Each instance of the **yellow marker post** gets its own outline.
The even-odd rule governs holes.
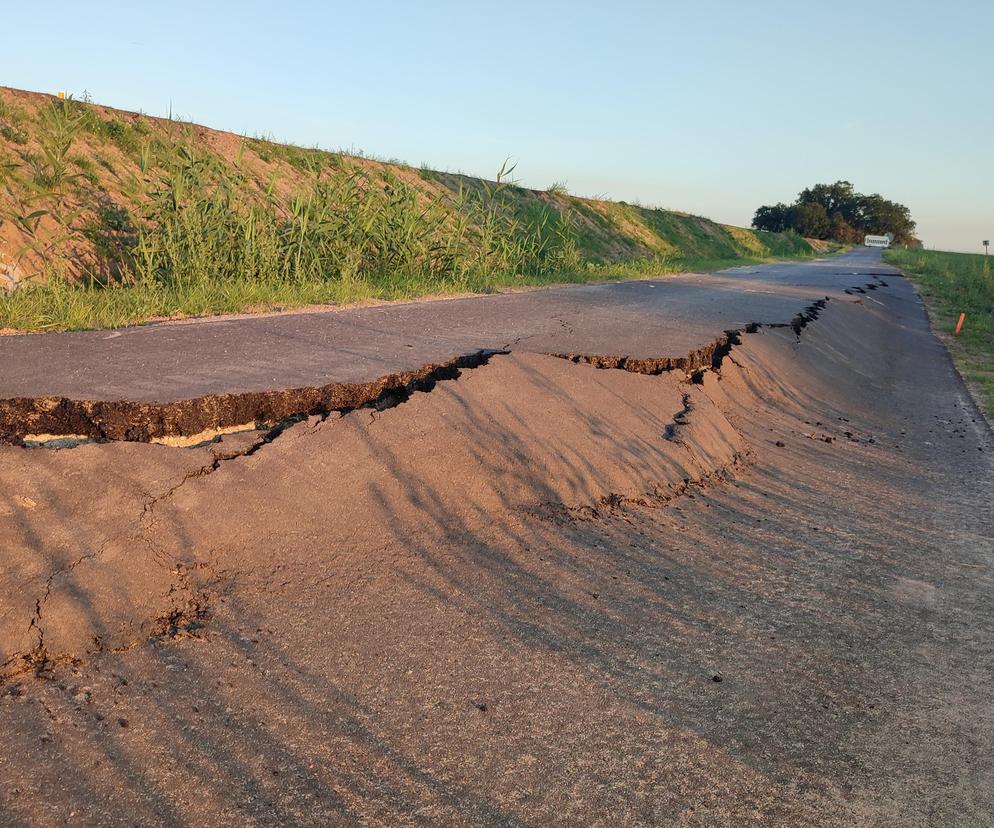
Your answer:
[[[959,319],[956,325],[954,332],[954,336],[958,336],[963,326],[965,319],[965,312],[960,314]]]
[[[57,94],[58,98],[63,99],[63,101],[66,97],[66,93],[63,91],[59,91]]]

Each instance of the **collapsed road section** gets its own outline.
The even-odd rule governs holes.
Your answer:
[[[63,447],[89,441],[120,440],[182,446],[200,445],[231,433],[254,430],[262,432],[260,442],[268,442],[289,425],[304,418],[369,407],[381,410],[407,400],[413,392],[429,392],[439,380],[457,378],[462,370],[476,368],[487,363],[491,357],[508,351],[479,350],[438,363],[426,365],[412,371],[388,375],[366,383],[330,383],[322,386],[207,396],[164,403],[123,400],[80,400],[63,397],[20,398],[0,400],[0,441],[17,445],[49,445]],[[674,371],[682,372],[700,383],[703,370],[720,368],[722,360],[741,339],[742,333],[753,333],[765,326],[752,322],[740,330],[728,330],[711,343],[679,358],[662,357],[648,358],[578,354],[550,354],[572,362],[651,375]],[[790,327],[797,336],[828,302],[828,298],[816,301],[786,324],[774,323],[765,327]]]
[[[994,811],[990,687],[994,622],[989,611],[994,440],[933,335],[909,284],[888,277],[890,287],[848,297],[839,289],[802,328],[750,326],[707,355],[649,377],[627,362],[599,371],[589,349],[510,350],[409,396],[402,406],[358,407],[291,422],[260,451],[256,432],[185,449],[124,440],[87,443],[67,452],[0,446],[0,548],[8,551],[0,578],[0,719],[0,813],[12,823],[74,815],[89,824],[213,822],[419,824],[928,824],[981,824]]]
[[[495,352],[480,350],[436,364],[429,364],[413,371],[391,374],[366,383],[331,383],[321,386],[236,394],[213,395],[165,403],[154,403],[124,400],[79,400],[63,397],[17,398],[0,401],[0,440],[16,444],[71,440],[118,440],[196,445],[234,431],[282,429],[287,423],[310,416],[325,416],[332,412],[345,412],[362,407],[388,407],[404,400],[417,391],[429,391],[438,381],[457,377],[461,370],[484,365]]]
[[[362,385],[343,385],[246,395],[225,395],[167,404],[24,400],[22,407],[8,409],[6,424],[17,445],[31,444],[42,430],[55,437],[70,435],[75,439],[198,446],[206,461],[190,463],[180,479],[154,495],[144,483],[141,512],[135,525],[68,563],[60,564],[46,579],[43,594],[35,599],[22,645],[1,650],[3,673],[14,676],[30,672],[41,674],[56,664],[77,663],[86,655],[136,645],[162,629],[187,629],[174,619],[192,618],[198,628],[208,614],[203,589],[191,586],[191,572],[198,568],[182,557],[167,553],[154,536],[158,508],[175,499],[183,485],[216,473],[226,461],[249,457],[296,425],[311,433],[334,413],[342,430],[367,408],[373,415],[365,428],[376,422],[375,412],[385,412],[419,392],[432,392],[439,382],[458,380],[465,369],[479,369],[499,355],[509,362],[497,370],[514,378],[489,381],[496,388],[526,388],[533,409],[544,411],[573,399],[561,417],[590,419],[577,436],[573,452],[587,470],[581,477],[558,452],[547,461],[548,447],[535,444],[530,452],[518,451],[511,466],[506,456],[471,476],[478,490],[477,476],[490,480],[497,467],[514,479],[521,473],[513,466],[527,459],[547,472],[524,488],[491,493],[493,509],[512,499],[536,513],[554,514],[558,508],[573,515],[625,503],[664,501],[694,485],[723,478],[749,458],[749,447],[708,394],[720,377],[723,362],[744,334],[790,329],[796,340],[827,304],[828,298],[813,303],[787,324],[749,325],[740,331],[727,331],[710,345],[678,359],[638,360],[555,355],[520,355],[484,351]],[[176,577],[158,603],[150,607],[147,597],[137,602],[141,615],[117,620],[93,625],[73,616],[69,621],[73,641],[95,641],[95,646],[61,652],[46,635],[42,617],[56,579],[105,556],[108,544],[139,540],[155,561]],[[595,464],[594,433],[623,430],[630,439],[649,428],[640,438],[646,452],[627,468],[608,450]],[[491,420],[495,402],[488,393],[482,401],[465,392],[465,381],[441,397],[463,396],[459,406]],[[619,369],[629,374],[647,375],[643,380],[602,377],[591,386],[586,374],[562,367],[550,370],[559,360],[596,369]],[[641,426],[623,425],[624,419],[592,404],[607,385]],[[549,382],[566,370],[568,392],[550,395]],[[443,409],[424,419],[427,424],[450,422],[454,414]],[[355,446],[335,453],[356,463]],[[244,423],[254,433],[247,437],[229,427]],[[703,393],[684,389],[687,383],[705,386]],[[659,384],[659,375],[668,374],[666,384]],[[413,411],[404,411],[405,418],[419,416]],[[668,394],[674,401],[661,404]]]
[[[866,269],[859,255],[795,266],[797,285],[782,282],[782,266],[721,276],[671,278],[659,283],[637,282],[326,313],[155,326],[109,333],[99,331],[37,336],[0,337],[0,442],[65,446],[93,440],[157,441],[188,447],[237,430],[278,431],[296,419],[366,406],[382,407],[507,351],[554,354],[570,360],[652,374],[673,371],[692,373],[715,365],[743,333],[761,323],[799,327],[829,296],[848,301],[871,288],[886,286],[882,270]]]

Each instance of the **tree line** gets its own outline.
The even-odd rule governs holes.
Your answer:
[[[860,243],[866,234],[879,235],[891,234],[893,244],[916,245],[920,243],[914,236],[916,225],[907,207],[876,194],[866,195],[855,192],[852,184],[847,181],[838,181],[833,184],[818,184],[801,192],[794,203],[761,206],[756,212],[751,225],[756,229],[777,232],[793,231],[804,237],[850,243]]]

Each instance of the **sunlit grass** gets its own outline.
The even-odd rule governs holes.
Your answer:
[[[0,330],[53,331],[116,327],[169,318],[290,309],[319,304],[337,305],[658,275],[687,270],[707,271],[773,258],[811,257],[812,249],[798,236],[725,227],[701,218],[622,202],[588,201],[570,196],[564,184],[540,192],[521,187],[511,177],[515,166],[506,161],[493,181],[437,173],[419,174],[391,163],[361,161],[352,155],[282,145],[257,139],[238,139],[236,157],[222,156],[192,126],[103,112],[85,102],[51,100],[30,116],[10,104],[0,110],[8,131],[0,136],[0,215],[24,241],[12,264],[30,255],[33,271],[11,295],[0,294]],[[11,124],[22,130],[34,149],[24,149]],[[106,161],[96,148],[117,154],[113,163]],[[111,175],[121,191],[107,190]],[[261,174],[257,163],[276,164]]]
[[[140,324],[159,319],[289,310],[314,305],[348,305],[374,301],[396,301],[443,295],[479,294],[541,286],[643,278],[689,271],[708,272],[770,259],[729,258],[650,260],[591,267],[575,271],[532,274],[493,273],[483,276],[434,279],[395,274],[338,280],[313,279],[279,282],[244,279],[164,285],[153,282],[109,287],[71,283],[53,277],[48,284],[23,287],[11,295],[0,294],[0,329],[11,331],[61,331],[112,328]]]

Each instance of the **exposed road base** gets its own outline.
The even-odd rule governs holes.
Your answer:
[[[333,412],[346,412],[366,406],[382,409],[406,400],[413,392],[430,390],[436,382],[457,377],[461,370],[485,364],[495,351],[480,350],[437,364],[430,364],[413,371],[388,375],[366,383],[332,383],[322,386],[235,394],[213,395],[167,403],[155,403],[124,400],[80,400],[63,397],[17,398],[0,401],[0,442],[14,444],[56,442],[67,438],[75,442],[91,439],[101,441],[115,440],[170,443],[170,438],[194,438],[186,441],[172,440],[176,444],[208,442],[225,433],[250,428],[267,431],[284,429],[288,423],[312,416],[326,416]]]

